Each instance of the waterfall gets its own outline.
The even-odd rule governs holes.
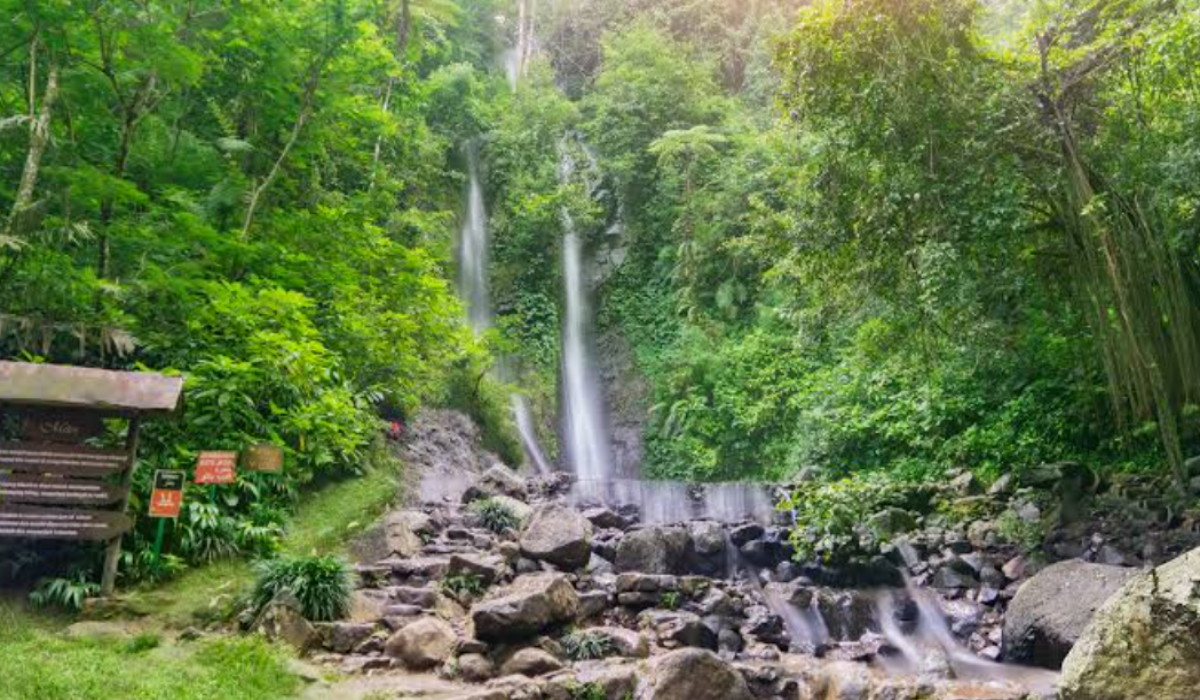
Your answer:
[[[465,214],[458,242],[459,292],[467,307],[468,323],[477,334],[486,331],[493,323],[488,281],[489,248],[488,221],[484,198],[478,142],[470,141],[464,146],[468,172]],[[514,419],[527,460],[543,475],[551,473],[550,465],[539,445],[532,412],[524,396],[514,393],[510,399]],[[499,358],[497,373],[502,380],[510,380],[515,374],[508,358]]]
[[[587,298],[588,291],[584,273],[583,257],[580,241],[569,213],[564,211],[563,269],[566,300],[566,317],[564,322],[562,348],[564,410],[564,432],[567,461],[579,480],[587,482],[608,482],[613,476],[609,442],[605,427],[599,382],[589,345],[590,310]]]
[[[466,303],[469,323],[478,334],[491,326],[491,312],[488,288],[488,226],[479,161],[479,147],[474,140],[465,145],[468,170],[468,180],[465,215],[459,239],[459,285],[460,295]]]

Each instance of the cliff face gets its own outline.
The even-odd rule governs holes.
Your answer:
[[[650,388],[647,381],[636,368],[631,345],[618,328],[608,328],[597,339],[600,373],[606,405],[609,413],[610,435],[613,457],[617,474],[622,477],[636,477],[640,474],[644,451],[643,437],[650,405]]]

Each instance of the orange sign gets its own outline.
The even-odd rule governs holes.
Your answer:
[[[199,453],[195,470],[195,484],[223,484],[234,483],[236,478],[237,453],[229,451],[208,451]]]
[[[178,518],[181,510],[185,474],[181,471],[172,471],[160,470],[155,472],[154,486],[149,505],[149,516],[155,518]]]

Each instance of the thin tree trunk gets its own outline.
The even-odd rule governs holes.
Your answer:
[[[318,84],[321,71],[321,67],[317,66],[314,70],[304,94],[301,109],[290,135],[282,150],[267,175],[253,190],[249,199],[241,233],[241,239],[246,240],[249,236],[249,232],[263,195],[276,179],[285,161],[297,142],[303,129],[311,115],[315,93]]]
[[[22,174],[13,205],[0,238],[0,246],[15,246],[18,242],[15,236],[17,232],[17,224],[21,214],[31,205],[40,169],[41,161],[49,141],[49,127],[52,115],[52,109],[59,92],[58,78],[60,73],[57,65],[52,64],[48,72],[46,88],[39,113],[30,123],[30,141]],[[32,112],[36,101],[31,83],[30,106]],[[35,68],[30,68],[32,82]]]

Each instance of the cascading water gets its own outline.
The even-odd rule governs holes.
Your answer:
[[[484,197],[478,142],[470,141],[465,147],[468,175],[465,214],[458,243],[459,291],[461,297],[466,303],[469,324],[476,333],[481,333],[491,327],[492,317],[488,280],[489,247],[488,220]],[[525,397],[514,393],[510,400],[514,418],[527,459],[542,474],[548,474],[551,470],[537,439],[532,411]],[[497,373],[506,380],[513,374],[509,362],[502,358]]]
[[[479,161],[479,151],[477,142],[471,141],[465,147],[468,170],[468,180],[465,215],[459,238],[459,286],[460,294],[467,306],[468,319],[472,328],[478,333],[487,329],[491,323],[491,311],[488,287],[488,226]]]
[[[564,432],[567,460],[579,481],[606,483],[612,480],[612,460],[600,393],[600,387],[589,345],[590,315],[581,244],[569,212],[564,211],[563,269],[566,300],[566,317],[564,322],[562,359],[564,407]]]

